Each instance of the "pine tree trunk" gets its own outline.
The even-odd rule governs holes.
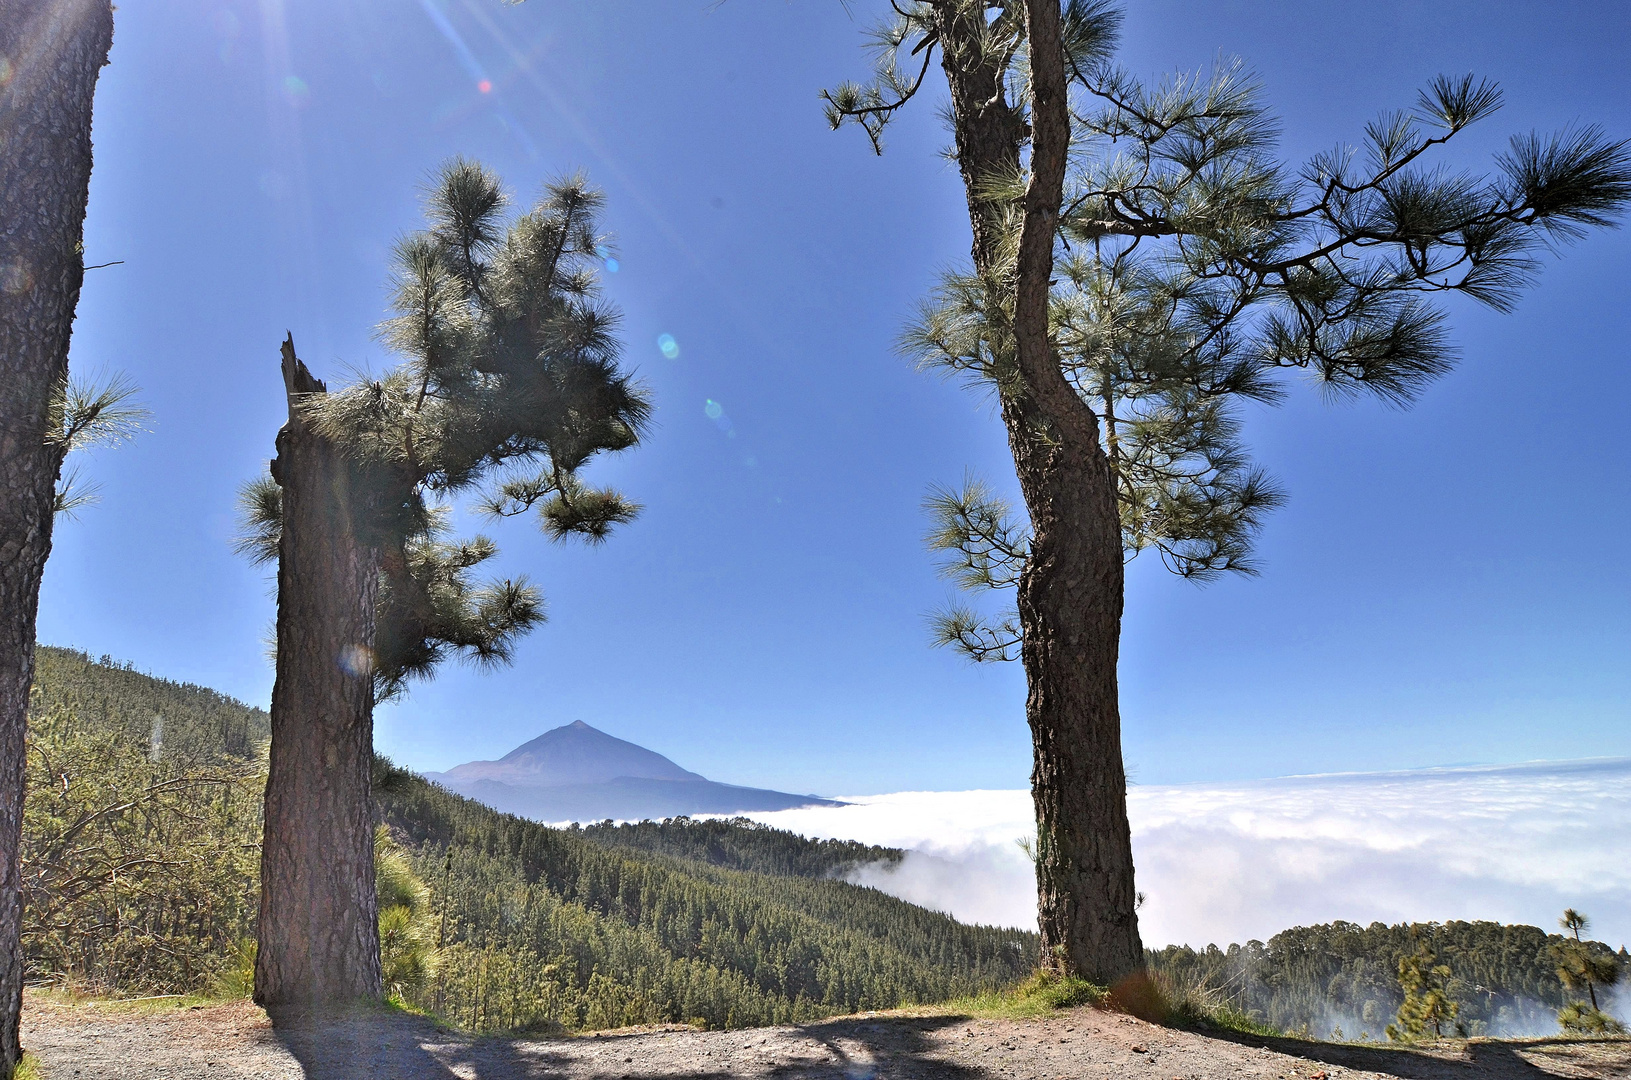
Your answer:
[[[1032,788],[1037,817],[1038,914],[1044,967],[1111,987],[1143,969],[1120,737],[1117,673],[1123,594],[1123,562],[1116,492],[1094,414],[1066,382],[1048,343],[1047,304],[1068,126],[1057,0],[1032,0],[1025,13],[1033,54],[1032,172],[1017,265],[1011,272],[999,269],[1003,229],[979,191],[985,180],[1019,172],[1028,118],[1006,101],[1003,58],[981,56],[982,6],[944,0],[935,6],[944,67],[951,93],[956,146],[973,228],[973,260],[989,288],[1006,293],[990,310],[1012,309],[1016,385],[1004,387],[1002,412],[1033,532],[1031,555],[1019,586],[1021,658],[1027,677],[1027,718],[1033,737]]]
[[[24,966],[21,948],[20,841],[24,793],[26,713],[33,678],[37,606],[42,575],[50,550],[56,487],[63,450],[47,438],[52,393],[65,380],[72,324],[83,276],[81,243],[91,167],[91,123],[95,86],[112,44],[112,7],[106,0],[0,0],[0,1076],[9,1077],[20,1058],[19,1023]]]
[[[1097,441],[1039,439],[1028,410],[1016,405],[1003,410],[1033,531],[1031,554],[1020,584],[1018,602],[1023,639],[1021,657],[1027,676],[1027,718],[1033,737],[1032,793],[1037,817],[1037,876],[1042,960],[1049,969],[1111,987],[1144,967],[1139,933],[1119,718],[1117,667],[1123,599],[1123,558],[1117,509],[1107,461]]]
[[[295,355],[292,339],[283,344],[283,374],[290,401],[290,420],[280,432],[273,475],[282,488],[283,516],[279,550],[276,677],[271,708],[271,762],[266,794],[254,1000],[274,1014],[319,1011],[382,995],[370,793],[373,691],[371,664],[379,573],[379,553],[359,536],[351,471],[334,446],[302,421],[297,395],[326,392]]]

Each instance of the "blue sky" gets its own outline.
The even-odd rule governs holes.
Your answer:
[[[273,677],[265,652],[273,611],[268,577],[230,553],[235,488],[264,468],[283,409],[276,348],[286,329],[320,376],[388,362],[371,329],[384,315],[386,252],[418,220],[417,191],[428,171],[455,153],[482,159],[525,199],[551,174],[582,166],[606,192],[621,265],[607,287],[625,313],[626,357],[656,395],[656,429],[643,447],[594,471],[646,505],[640,520],[598,549],[551,545],[525,520],[490,526],[507,572],[527,572],[546,589],[552,617],[496,675],[455,667],[378,714],[378,747],[404,764],[429,769],[500,754],[545,729],[580,718],[718,779],[820,793],[1024,786],[1030,765],[1020,670],[973,666],[928,646],[924,615],[948,594],[921,545],[923,490],[973,469],[1011,490],[1011,467],[989,403],[913,371],[890,350],[899,325],[939,270],[966,258],[967,224],[933,99],[903,117],[879,159],[857,131],[826,131],[815,91],[865,71],[859,36],[876,5],[815,0],[531,0],[155,0],[120,7],[113,56],[99,87],[87,262],[125,261],[88,274],[72,351],[76,370],[128,372],[154,415],[147,435],[82,463],[104,499],[59,529],[42,599],[39,637],[265,704]],[[1263,534],[1263,576],[1197,588],[1140,559],[1130,570],[1122,674],[1127,759],[1135,781],[1157,784],[1329,771],[1631,754],[1631,510],[1628,430],[1631,237],[1598,234],[1564,254],[1510,317],[1459,304],[1452,318],[1465,363],[1407,412],[1365,403],[1329,406],[1309,391],[1247,418],[1250,444],[1291,495]],[[1294,161],[1346,139],[1437,74],[1475,71],[1503,83],[1508,105],[1467,138],[1462,164],[1484,161],[1514,132],[1588,122],[1631,137],[1631,10],[1621,5],[1364,4],[1141,2],[1130,9],[1121,60],[1151,77],[1238,55],[1261,74]]]

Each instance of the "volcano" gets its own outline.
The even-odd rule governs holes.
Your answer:
[[[501,811],[544,822],[654,819],[681,815],[727,814],[841,804],[828,799],[716,782],[684,769],[663,755],[601,731],[580,720],[546,732],[494,761],[472,761],[442,772],[425,772],[426,779]]]

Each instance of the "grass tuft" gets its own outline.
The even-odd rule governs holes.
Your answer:
[[[214,996],[223,1000],[240,1000],[249,998],[253,991],[257,949],[257,941],[253,938],[243,938],[236,943],[221,970],[216,974],[211,988]]]
[[[975,996],[948,1000],[927,1008],[935,1014],[952,1014],[989,1019],[1025,1019],[1043,1016],[1056,1011],[1081,1005],[1104,1005],[1109,994],[1104,988],[1079,978],[1038,971],[1020,983],[1004,990],[990,991]]]
[[[1038,971],[1011,988],[907,1010],[916,1013],[965,1016],[984,1019],[1033,1019],[1064,1009],[1086,1005],[1127,1013],[1149,1022],[1182,1029],[1224,1031],[1261,1036],[1278,1036],[1285,1034],[1238,1008],[1222,990],[1198,984],[1180,986],[1161,975],[1135,975],[1108,989],[1079,978]]]
[[[1162,1000],[1164,1015],[1159,1021],[1167,1026],[1197,1030],[1219,1030],[1261,1036],[1280,1036],[1284,1033],[1254,1017],[1240,1008],[1221,989],[1198,982],[1181,985],[1158,973],[1150,981]]]

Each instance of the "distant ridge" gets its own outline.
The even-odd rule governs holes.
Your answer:
[[[540,821],[636,820],[696,814],[723,814],[788,809],[803,806],[841,804],[817,797],[718,783],[684,769],[661,754],[602,732],[580,720],[546,732],[494,761],[472,761],[443,772],[425,772],[426,779],[499,810]]]

